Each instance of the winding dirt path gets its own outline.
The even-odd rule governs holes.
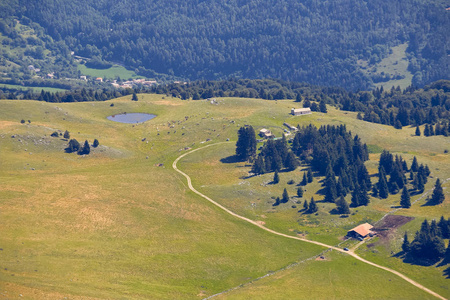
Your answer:
[[[440,299],[445,300],[447,299],[418,283],[406,276],[399,272],[383,266],[376,264],[365,259],[359,256],[355,253],[353,249],[349,251],[344,251],[343,249],[333,246],[299,237],[287,235],[273,230],[257,222],[243,216],[239,215],[228,209],[212,199],[196,190],[193,186],[190,176],[185,173],[177,168],[177,164],[181,159],[187,155],[202,149],[204,149],[215,145],[224,144],[228,142],[221,142],[207,145],[203,147],[192,150],[181,155],[174,161],[172,165],[173,169],[184,176],[187,180],[188,186],[190,190],[226,212],[231,215],[254,225],[264,230],[273,234],[287,238],[298,240],[318,245],[326,248],[335,250],[349,255],[360,261],[378,268],[389,272],[396,275],[415,286],[432,295]]]

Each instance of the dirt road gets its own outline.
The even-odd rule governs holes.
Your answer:
[[[226,142],[211,144],[206,146],[192,150],[181,155],[174,161],[172,165],[173,169],[184,176],[187,180],[188,185],[189,189],[195,193],[226,212],[231,215],[254,225],[260,228],[273,234],[287,238],[298,240],[314,244],[341,252],[349,255],[360,261],[389,272],[398,276],[417,287],[430,294],[442,300],[446,300],[447,299],[420,284],[411,279],[404,275],[396,271],[391,269],[374,263],[362,258],[355,253],[353,249],[349,251],[344,251],[343,249],[333,246],[299,237],[287,235],[273,230],[268,228],[261,224],[257,222],[237,214],[218,203],[207,196],[203,194],[198,191],[192,186],[192,182],[190,176],[185,173],[177,168],[178,161],[187,155],[202,149],[216,145],[221,144],[228,143]]]

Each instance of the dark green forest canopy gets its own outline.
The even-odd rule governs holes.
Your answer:
[[[320,84],[342,86],[353,90],[371,88],[372,78],[365,75],[357,64],[358,59],[369,61],[373,65],[388,55],[390,47],[408,42],[407,54],[410,62],[409,69],[414,75],[413,84],[420,86],[433,81],[450,77],[447,53],[450,49],[448,33],[450,16],[441,1],[405,0],[390,1],[378,0],[333,0],[303,0],[193,1],[163,0],[119,1],[93,0],[3,0],[2,16],[26,17],[40,24],[53,39],[63,42],[78,55],[122,63],[129,67],[136,68],[140,74],[151,77],[157,72],[191,79],[218,79],[230,76],[249,78],[276,78]]]

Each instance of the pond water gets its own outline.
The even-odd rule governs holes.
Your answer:
[[[120,114],[109,116],[106,118],[109,120],[122,123],[127,123],[131,124],[138,123],[142,123],[146,121],[150,120],[156,117],[156,115],[144,113],[122,113],[124,114]]]

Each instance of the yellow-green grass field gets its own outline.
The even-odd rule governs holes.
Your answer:
[[[280,173],[281,179],[279,185],[263,185],[274,176],[270,174],[246,179],[250,168],[242,163],[220,162],[233,154],[238,128],[249,123],[256,129],[267,127],[280,137],[285,121],[291,124],[347,124],[347,128],[375,149],[386,149],[403,155],[410,163],[415,154],[420,162],[428,164],[434,177],[450,177],[448,156],[443,151],[450,146],[444,137],[413,137],[414,127],[401,130],[357,120],[356,115],[329,108],[329,113],[295,117],[288,115],[293,102],[226,98],[213,105],[206,101],[186,101],[158,95],[140,95],[138,102],[131,101],[131,96],[105,102],[60,104],[31,101],[0,101],[0,298],[47,299],[76,298],[125,299],[200,299],[249,282],[268,273],[320,254],[325,248],[273,235],[226,214],[189,190],[184,178],[171,168],[174,159],[193,148],[230,139],[229,143],[209,147],[188,155],[179,162],[178,167],[190,175],[197,189],[237,213],[266,223],[267,227],[292,235],[301,234],[308,238],[336,245],[347,230],[363,221],[376,220],[398,203],[399,195],[385,201],[372,199],[372,203],[346,219],[328,213],[332,204],[319,203],[319,216],[305,216],[298,212],[299,204],[281,205],[272,210],[271,196],[280,196],[285,186],[293,197],[296,187],[285,183],[290,179],[301,181],[302,168],[290,173]],[[365,294],[374,295],[387,277],[393,281],[379,297],[397,299],[404,295],[423,299],[428,296],[404,281],[346,256],[333,253],[318,268],[314,259],[230,293],[230,297],[260,299],[259,294],[249,289],[270,290],[265,297],[282,299],[306,291],[304,297],[317,298],[358,298]],[[49,137],[52,132],[66,130],[80,142],[98,140],[101,145],[86,156],[65,153],[66,139]],[[447,200],[440,207],[421,207],[419,202],[408,211],[398,213],[416,216],[416,220],[405,225],[418,227],[423,218],[449,217],[449,205]],[[106,120],[107,116],[123,112],[143,112],[157,115],[156,119],[140,124],[123,124]],[[389,252],[367,253],[371,260],[405,270],[411,276],[422,270],[418,267],[406,265],[391,258]],[[449,298],[450,292],[437,288],[445,281],[441,268],[430,267],[423,284]],[[322,197],[314,194],[320,184],[317,177],[308,187],[303,199],[292,197],[293,201]],[[367,165],[370,172],[375,173],[378,153],[373,153]],[[360,276],[374,283],[361,287],[352,283]],[[426,189],[433,187],[434,179],[430,179]],[[31,120],[30,124],[21,124],[20,119]],[[394,240],[389,247],[399,247]]]
[[[127,80],[130,78],[141,78],[143,77],[137,75],[134,71],[128,70],[125,67],[117,65],[113,65],[113,66],[107,69],[98,69],[90,68],[80,63],[77,67],[81,74],[86,75],[93,77],[99,77],[109,79],[117,79],[117,77],[119,77],[123,80]]]

